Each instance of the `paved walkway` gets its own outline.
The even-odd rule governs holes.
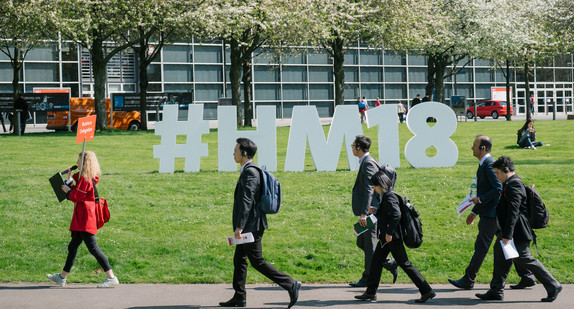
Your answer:
[[[96,289],[96,284],[90,285],[69,284],[64,289],[48,283],[36,284],[32,283],[12,284],[0,283],[0,308],[77,308],[82,309],[123,308],[135,309],[146,308],[177,309],[182,308],[218,308],[219,301],[227,301],[233,294],[231,284],[198,284],[180,285],[158,284],[124,284],[112,289]],[[292,308],[309,308],[320,307],[337,309],[342,308],[390,308],[394,309],[419,307],[426,308],[458,308],[462,307],[485,308],[517,308],[521,309],[536,308],[574,308],[574,285],[564,285],[564,289],[554,303],[543,303],[539,300],[547,294],[540,284],[532,288],[523,290],[506,290],[505,301],[482,301],[475,297],[475,293],[484,293],[489,287],[485,284],[480,284],[470,291],[456,289],[450,285],[432,285],[438,296],[424,304],[417,304],[413,301],[420,296],[413,284],[380,285],[377,303],[355,301],[353,297],[363,292],[364,288],[352,288],[345,284],[303,284],[298,303]],[[288,293],[276,285],[266,284],[247,285],[247,308],[286,308],[289,301]]]

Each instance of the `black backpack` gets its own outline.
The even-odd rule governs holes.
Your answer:
[[[391,166],[387,164],[381,164],[379,168],[391,181],[392,183],[392,185],[390,189],[393,190],[394,188],[397,177],[397,174],[395,169]]]
[[[541,199],[540,194],[532,187],[528,186],[523,183],[526,191],[526,195],[527,199],[526,203],[527,211],[527,217],[529,222],[532,229],[539,229],[547,227],[549,220],[549,213],[544,203]]]
[[[400,225],[403,241],[406,246],[410,248],[416,248],[420,247],[423,241],[423,236],[422,223],[419,217],[419,213],[410,202],[408,198],[395,193],[399,201],[401,213]]]

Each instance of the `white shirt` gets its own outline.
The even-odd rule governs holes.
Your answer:
[[[359,165],[361,165],[364,160],[369,154],[369,152],[366,152],[359,160]]]
[[[482,165],[487,158],[487,157],[491,157],[490,153],[486,153],[481,159],[479,163],[479,166],[483,166]]]
[[[241,166],[240,170],[240,174],[242,173],[245,168],[245,164],[246,166],[249,162],[253,162],[254,161],[250,160],[248,161],[244,164]]]

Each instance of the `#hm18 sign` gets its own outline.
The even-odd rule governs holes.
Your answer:
[[[347,163],[350,170],[358,170],[358,159],[352,155],[351,144],[357,135],[363,134],[357,107],[353,105],[336,106],[329,132],[326,138],[315,106],[294,106],[284,169],[286,171],[303,171],[307,143],[317,171],[335,171],[341,154],[342,143],[347,157]],[[456,131],[457,121],[455,113],[445,104],[434,102],[426,102],[410,109],[407,119],[407,126],[414,135],[407,143],[404,150],[407,161],[415,168],[434,167],[450,167],[455,165],[458,158],[458,148],[449,137]],[[203,104],[194,104],[189,106],[187,121],[178,121],[178,106],[165,105],[163,121],[156,123],[155,134],[161,136],[161,144],[153,146],[154,157],[160,160],[159,173],[174,173],[175,158],[185,158],[184,172],[195,172],[200,170],[200,157],[208,155],[207,144],[201,142],[202,134],[209,134],[209,122],[203,119]],[[257,106],[258,128],[253,131],[238,131],[235,120],[236,114],[236,106],[218,106],[218,171],[237,171],[237,166],[232,155],[236,138],[241,137],[251,138],[258,146],[258,164],[267,166],[268,170],[277,171],[277,142],[275,106]],[[379,162],[388,164],[394,167],[400,167],[398,120],[396,104],[386,104],[367,111],[367,127],[378,126],[378,143]],[[187,135],[186,144],[176,144],[176,135]],[[427,156],[425,150],[432,146],[436,147],[437,153],[434,157]],[[436,118],[436,123],[431,127],[426,121],[430,117]]]

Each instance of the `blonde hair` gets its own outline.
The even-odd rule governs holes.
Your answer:
[[[98,162],[97,158],[94,152],[90,151],[85,151],[83,166],[82,171],[80,176],[84,177],[87,179],[91,179],[101,174],[100,166]],[[83,153],[79,153],[79,157],[78,162],[80,162]]]

